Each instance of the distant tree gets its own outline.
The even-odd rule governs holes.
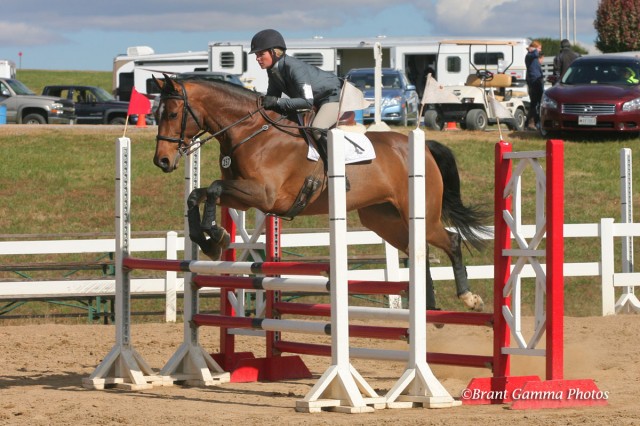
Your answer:
[[[597,31],[596,46],[599,50],[605,53],[640,50],[640,37],[637,36],[640,29],[640,0],[601,0],[598,8],[596,12],[596,18],[594,22],[594,27]]]
[[[544,37],[538,37],[540,38],[533,37],[529,37],[529,39],[534,40],[538,40],[542,44],[543,48],[543,52],[544,56],[549,57],[555,57],[559,53],[560,49],[561,40]],[[581,55],[589,54],[587,53],[589,52],[578,44],[572,45],[572,50],[573,50]]]

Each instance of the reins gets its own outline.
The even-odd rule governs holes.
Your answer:
[[[212,134],[207,127],[202,125],[193,111],[188,101],[188,96],[183,83],[175,80],[173,81],[179,84],[182,90],[181,95],[177,91],[174,93],[165,93],[161,95],[161,100],[172,99],[177,99],[183,101],[183,108],[180,137],[178,138],[159,135],[155,136],[157,141],[163,140],[172,143],[177,143],[179,156],[188,156],[197,150],[208,141],[226,132],[241,123],[253,117],[258,112],[267,123],[231,147],[231,152],[226,154],[230,156],[239,147],[261,133],[267,131],[270,127],[274,127],[283,132],[296,137],[301,135],[288,129],[304,130],[313,129],[311,126],[291,125],[284,124],[280,122],[286,117],[282,114],[278,120],[274,120],[266,113],[264,108],[260,103],[260,98],[256,99],[257,109],[248,113],[244,116],[227,126]],[[185,134],[188,115],[191,115],[199,129],[198,133],[192,137],[189,141],[185,141]],[[199,139],[206,133],[211,134],[204,139]]]

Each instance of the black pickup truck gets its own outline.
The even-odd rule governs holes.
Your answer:
[[[117,100],[108,92],[101,87],[74,85],[53,85],[44,87],[43,91],[43,95],[54,96],[70,100],[75,103],[76,121],[77,124],[104,124],[121,125],[125,124],[129,103]],[[132,116],[129,121],[135,124],[137,120],[137,116]]]

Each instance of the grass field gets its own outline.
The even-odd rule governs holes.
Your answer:
[[[6,239],[26,234],[112,233],[114,200],[114,141],[124,133],[121,126],[40,126],[8,126],[0,132],[0,143],[6,160],[0,171],[0,233]],[[636,148],[637,139],[616,140],[602,139],[598,140],[565,140],[565,223],[596,223],[603,217],[620,218],[619,152],[622,147]],[[132,206],[134,231],[155,231],[180,230],[182,226],[182,203],[183,173],[164,174],[152,164],[156,128],[139,129],[130,127],[126,135],[131,138],[133,150]],[[494,144],[499,140],[498,131],[483,132],[427,132],[427,138],[436,139],[451,147],[456,154],[461,175],[463,200],[467,203],[484,205],[489,210],[493,209]],[[566,306],[569,315],[597,315],[600,310],[600,281],[596,278],[567,278]],[[599,240],[567,239],[565,258],[567,262],[597,261],[599,254]],[[40,85],[54,84],[84,75],[79,73],[20,70],[18,77],[34,90]],[[515,151],[545,150],[545,141],[532,132],[505,133],[505,139],[513,145]],[[203,148],[202,182],[209,182],[218,176],[216,145],[210,144]],[[522,186],[526,202],[523,211],[524,223],[533,223],[533,195],[535,191],[530,180]],[[326,217],[297,219],[283,224],[285,228],[327,227]],[[453,284],[438,284],[439,297],[444,308],[459,308],[453,297]],[[468,264],[492,264],[492,249],[480,253],[469,253],[467,257]],[[491,283],[474,284],[477,290],[490,301]],[[110,73],[93,74],[92,85],[103,85]],[[28,261],[24,259],[0,259],[0,263]],[[640,188],[639,171],[634,177],[634,188]],[[0,279],[16,279],[15,275],[4,273]],[[443,254],[435,251],[436,256],[446,264]],[[638,171],[640,159],[634,159],[633,164]],[[355,219],[349,226],[360,226]],[[634,195],[634,205],[638,203],[638,195]],[[410,129],[394,128],[405,133]]]
[[[110,93],[112,92],[112,73],[104,71],[60,71],[28,70],[23,69],[18,70],[15,77],[37,94],[41,94],[44,87],[48,85],[63,85],[67,84],[76,85],[85,85],[102,87]]]

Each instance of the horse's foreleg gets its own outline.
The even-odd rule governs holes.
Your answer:
[[[216,207],[219,190],[214,182],[210,187],[194,189],[189,196],[187,202],[187,213],[189,228],[189,236],[192,241],[198,244],[205,255],[214,260],[218,260],[224,248],[228,247],[230,240],[230,236],[224,228],[217,226],[216,219]],[[201,220],[200,209],[200,205],[204,201],[204,210]]]

